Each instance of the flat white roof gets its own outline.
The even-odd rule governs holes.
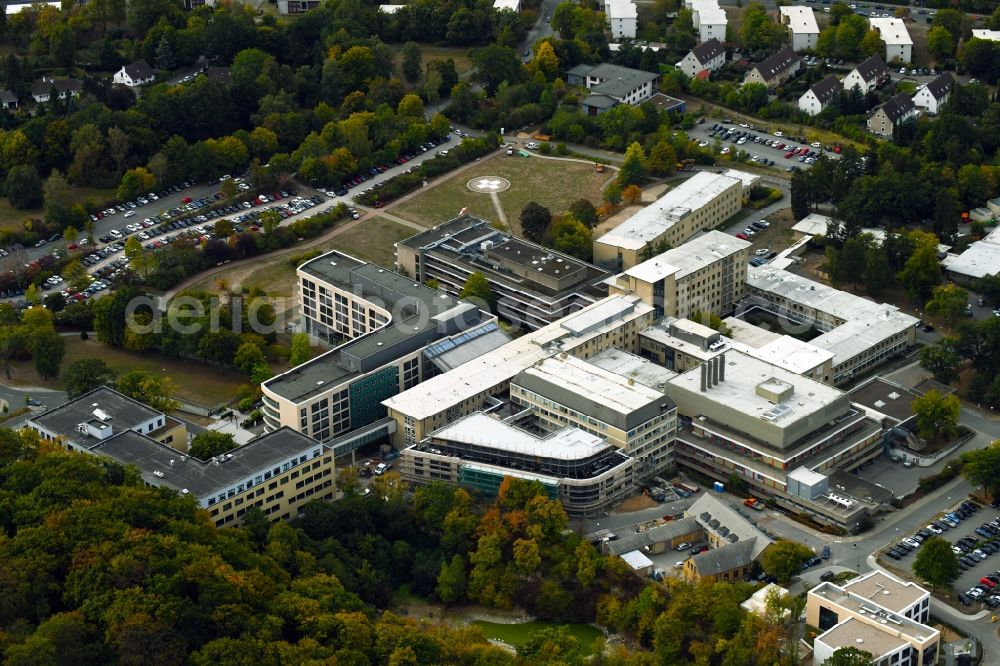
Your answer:
[[[722,175],[740,180],[744,191],[745,191],[753,187],[761,178],[759,175],[752,173],[734,169],[726,169]]]
[[[979,278],[988,275],[996,275],[1000,270],[1000,226],[981,240],[973,243],[961,254],[946,262],[946,267],[948,271],[974,278]]]
[[[878,30],[883,41],[888,45],[912,45],[913,42],[906,28],[905,24],[901,19],[881,17],[877,18],[873,17],[869,19],[871,28]]]
[[[527,369],[524,374],[537,377],[570,393],[588,398],[598,403],[605,408],[627,415],[653,402],[663,399],[663,393],[638,382],[629,385],[628,378],[567,354],[566,358],[550,357]]]
[[[740,180],[724,175],[703,171],[697,173],[668,192],[658,200],[642,209],[610,231],[598,238],[596,242],[632,250],[638,250],[661,235],[684,217],[710,203],[729,189]]]
[[[563,351],[570,351],[598,335],[651,312],[653,308],[634,296],[610,296],[558,321],[525,335],[443,374],[436,376],[386,400],[382,404],[391,409],[416,419],[425,419],[506,382],[538,361]]]
[[[756,347],[739,341],[734,330],[734,341],[729,345],[734,349],[744,352],[761,360],[782,368],[796,374],[803,374],[808,373],[835,357],[835,353],[787,335],[781,336],[760,346]]]
[[[637,549],[623,554],[619,557],[634,570],[639,570],[654,566],[654,562]]]
[[[788,473],[787,478],[790,480],[794,479],[801,483],[811,486],[814,486],[824,481],[827,477],[824,475],[811,470],[805,467],[799,467]]]
[[[727,350],[728,346],[715,350],[708,350],[680,338],[671,335],[667,324],[665,321],[653,326],[649,327],[641,331],[639,334],[645,337],[700,360],[706,360],[714,357]]]
[[[795,34],[818,34],[819,30],[813,10],[809,7],[795,6],[783,6],[779,8],[781,16],[788,19],[786,23]]]
[[[725,352],[725,379],[701,392],[701,366],[695,367],[673,379],[669,383],[699,395],[702,400],[724,405],[753,417],[764,418],[780,427],[799,420],[842,398],[845,394],[840,390],[807,377],[799,375],[734,349]],[[767,382],[779,386],[789,385],[793,387],[793,395],[778,406],[757,393],[757,386]]]
[[[477,412],[454,422],[435,431],[430,436],[457,442],[482,446],[514,453],[565,460],[575,460],[588,458],[612,446],[602,438],[577,428],[565,428],[545,437],[539,437],[483,413]]]
[[[379,6],[379,11],[385,14],[394,14],[406,6],[402,4],[383,4]]]
[[[972,31],[972,36],[975,38],[991,41],[1000,41],[1000,30],[974,29]]]
[[[635,4],[630,0],[610,0],[606,5],[607,11],[607,17],[610,19],[633,19],[637,18],[637,9]]]
[[[752,243],[713,229],[701,235],[625,271],[625,274],[645,282],[655,282],[663,279],[669,275],[674,275],[675,279],[681,279],[688,275],[747,248],[751,247]]]
[[[801,220],[792,226],[792,230],[801,233],[814,236],[822,236],[826,235],[828,227],[833,218],[816,213],[811,213]]]
[[[838,365],[893,335],[916,325],[917,319],[900,311],[895,305],[878,303],[828,286],[789,272],[766,266],[748,268],[747,287],[765,292],[839,319],[844,323],[809,341],[811,345],[834,352],[833,365]]]
[[[6,14],[11,15],[19,13],[24,10],[30,8],[35,4],[44,5],[60,10],[61,10],[62,3],[57,1],[52,1],[48,2],[23,3],[15,4],[6,4]]]
[[[494,0],[493,8],[498,11],[503,10],[519,11],[519,0]]]
[[[645,358],[617,348],[609,348],[597,355],[586,359],[589,364],[624,377],[651,388],[662,389],[666,382],[678,374]]]
[[[724,9],[720,7],[717,0],[686,0],[685,4],[698,14],[698,23],[713,24],[727,24],[727,16]]]

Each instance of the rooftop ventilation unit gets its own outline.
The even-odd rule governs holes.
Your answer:
[[[98,408],[93,410],[93,415],[99,419],[103,421],[109,421],[112,417],[102,409]]]

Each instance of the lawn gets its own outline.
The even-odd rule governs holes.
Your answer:
[[[474,178],[489,176],[503,177],[511,182],[510,188],[498,195],[505,213],[515,232],[519,232],[517,219],[523,207],[532,200],[548,208],[554,213],[565,211],[572,202],[581,197],[586,198],[596,205],[601,202],[601,186],[614,175],[607,172],[598,175],[592,165],[575,162],[546,159],[534,156],[528,159],[500,154],[483,161],[391,209],[394,214],[423,225],[432,226],[456,217],[463,208],[467,208],[469,213],[495,223],[500,221],[488,194],[474,193],[467,188],[467,183]]]
[[[453,59],[457,73],[461,77],[473,69],[473,64],[468,55],[468,49],[453,47],[441,47],[428,44],[420,44],[421,52],[421,70],[426,73],[428,63],[435,60],[445,61],[449,59]],[[402,59],[400,54],[401,50],[401,45],[397,48],[393,48],[396,54],[395,65],[401,67]]]
[[[215,368],[193,360],[167,358],[154,351],[138,353],[107,346],[93,339],[83,341],[77,336],[66,336],[66,353],[62,365],[63,369],[74,361],[86,358],[102,358],[118,375],[134,370],[143,370],[164,375],[172,379],[185,399],[206,405],[214,405],[234,397],[239,386],[247,382],[247,377],[236,372]],[[29,362],[12,362],[11,367],[12,380],[4,379],[5,383],[15,386],[40,386],[63,389],[64,383],[61,377],[55,380],[43,381],[37,375],[33,363]]]
[[[572,623],[559,624],[538,620],[515,624],[499,623],[476,620],[469,624],[480,629],[488,639],[498,640],[515,647],[519,646],[526,642],[534,632],[546,629],[555,628],[565,629],[568,633],[579,641],[582,654],[586,656],[593,654],[596,640],[602,636],[602,632],[590,624]]]
[[[39,218],[44,217],[44,209],[40,208],[36,209],[18,210],[12,207],[6,197],[0,197],[0,228],[20,228],[24,220],[31,218]],[[71,187],[69,191],[71,200],[75,203],[83,203],[88,197],[92,197],[102,204],[106,201],[115,197],[116,189],[104,189],[80,187]]]

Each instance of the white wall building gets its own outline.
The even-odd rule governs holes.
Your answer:
[[[869,19],[871,28],[878,31],[886,46],[886,61],[907,63],[911,62],[913,42],[902,19],[879,17],[873,17]]]
[[[680,61],[676,64],[676,68],[681,70],[689,77],[693,77],[706,70],[710,72],[720,69],[725,64],[726,54],[725,46],[720,40],[713,38],[696,46]]]
[[[637,29],[637,8],[632,0],[607,0],[605,7],[606,18],[613,38],[618,39],[635,39]],[[499,2],[503,0],[495,0]]]
[[[919,87],[912,98],[915,106],[931,114],[937,114],[949,97],[955,82],[951,72],[945,72],[932,81]]]
[[[799,51],[815,49],[819,34],[819,30],[812,8],[800,6],[781,6],[780,10],[781,22],[788,27],[791,37],[792,50]]]
[[[981,39],[989,41],[1000,41],[1000,30],[974,29],[973,28],[972,33],[973,38]]]
[[[816,115],[824,109],[834,97],[836,93],[842,89],[842,84],[835,76],[830,75],[821,81],[815,84],[800,97],[798,103],[799,109],[811,115]]]
[[[704,42],[714,38],[722,42],[726,41],[726,31],[728,20],[724,9],[720,7],[717,0],[685,0],[684,6],[692,10],[694,26],[699,32],[699,42]]]

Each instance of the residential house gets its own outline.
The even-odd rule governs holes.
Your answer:
[[[945,72],[932,81],[919,87],[913,97],[913,104],[931,114],[938,114],[939,110],[948,99],[955,83],[953,76],[950,72]]]
[[[833,75],[829,75],[821,81],[815,84],[800,97],[798,103],[799,109],[812,116],[816,115],[822,111],[830,102],[834,97],[836,93],[842,90],[842,83]]]
[[[714,38],[724,42],[726,38],[726,32],[728,20],[725,10],[719,6],[718,0],[685,0],[684,6],[692,11],[694,27],[699,33],[699,42],[704,42]]]
[[[802,60],[790,46],[785,46],[779,51],[755,66],[745,75],[744,84],[757,83],[764,84],[770,89],[781,85],[798,73],[802,67]]]
[[[131,64],[124,66],[117,72],[113,75],[113,83],[128,86],[133,88],[153,82],[156,76],[155,71],[143,58]]]
[[[277,0],[277,8],[279,14],[288,15],[300,14],[316,8],[320,6],[320,0]]]
[[[886,46],[886,61],[907,63],[911,62],[913,42],[902,19],[885,17],[873,17],[868,20],[872,29],[877,30]]]
[[[19,101],[18,95],[10,90],[0,91],[0,103],[5,110],[12,110],[17,108]]]
[[[725,64],[726,52],[725,46],[719,39],[713,38],[696,46],[680,61],[676,64],[676,68],[681,70],[689,77],[694,77],[705,71],[711,72],[721,68]]]
[[[917,111],[913,101],[906,93],[900,93],[885,103],[869,117],[867,123],[870,132],[883,136],[891,136],[896,128],[903,122],[915,117]]]
[[[654,93],[659,74],[605,63],[596,66],[578,65],[567,72],[567,79],[569,84],[584,85],[592,94],[581,103],[588,115],[598,115],[619,104],[639,105]]]
[[[637,29],[637,9],[633,0],[605,0],[605,14],[613,39],[635,39]]]
[[[812,50],[816,48],[819,33],[819,29],[812,8],[800,6],[781,6],[780,11],[781,22],[788,27],[791,38],[792,49],[796,51]]]
[[[48,102],[54,89],[58,99],[65,99],[70,96],[74,97],[78,97],[82,89],[82,82],[75,79],[55,79],[49,77],[45,77],[32,83],[31,88],[31,94],[36,103]]]
[[[889,70],[883,58],[876,54],[857,65],[842,81],[845,92],[850,92],[855,86],[859,87],[862,94],[867,94],[873,91],[889,78]]]

